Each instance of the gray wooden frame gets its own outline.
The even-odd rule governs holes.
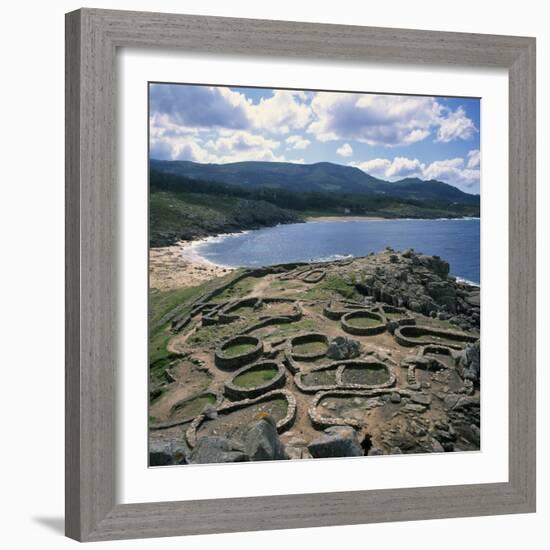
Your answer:
[[[84,9],[66,15],[66,535],[82,541],[323,526],[452,517],[533,512],[535,508],[535,60],[535,38],[470,34],[150,13]],[[509,481],[501,483],[172,502],[121,504],[115,503],[115,437],[116,297],[114,293],[116,187],[115,144],[115,56],[118,47],[167,48],[216,54],[241,54],[254,56],[412,63],[506,68],[509,72],[509,297],[510,301],[509,336]]]

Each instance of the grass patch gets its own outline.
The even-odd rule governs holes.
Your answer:
[[[325,342],[315,341],[297,344],[293,346],[293,352],[297,354],[323,354],[327,352],[328,347]]]
[[[359,328],[365,328],[377,326],[383,323],[381,320],[367,317],[358,317],[347,320],[347,323],[352,326]]]
[[[177,416],[183,418],[199,416],[207,406],[216,404],[216,397],[212,394],[204,394],[198,396],[175,407],[172,416]]]
[[[387,370],[382,366],[370,365],[366,366],[346,367],[342,375],[342,382],[350,384],[373,385],[383,384],[388,381],[389,378]]]
[[[385,316],[390,320],[398,320],[406,317],[406,314],[402,313],[385,313]]]
[[[246,343],[247,344],[237,344],[224,349],[223,348],[223,352],[224,356],[229,358],[238,356],[249,352],[255,349],[255,345]]]
[[[249,276],[251,277],[246,277],[238,281],[226,289],[220,294],[212,298],[211,302],[217,303],[232,300],[238,298],[242,298],[251,292],[254,286],[258,282],[258,278]]]
[[[233,314],[241,316],[250,316],[257,312],[258,310],[252,307],[248,306],[243,306],[231,311],[230,313]]]
[[[220,283],[219,279],[215,281],[209,281],[201,285],[193,287],[166,290],[150,289],[149,294],[149,355],[150,379],[153,386],[164,383],[163,375],[165,371],[178,357],[168,351],[167,346],[173,335],[170,330],[171,318],[172,314],[181,315],[187,315],[191,310],[193,304],[201,295],[216,288]],[[236,275],[232,273],[225,277],[229,279]]]
[[[302,320],[290,323],[287,323],[276,325],[277,329],[273,335],[279,336],[283,337],[297,332],[307,331],[311,331],[317,328],[316,324],[313,320],[309,319],[302,319]]]
[[[313,300],[328,299],[333,298],[335,294],[346,299],[356,299],[358,295],[353,284],[346,282],[343,278],[333,275],[327,277],[322,281],[312,288],[303,293],[304,298]]]
[[[215,325],[200,327],[187,341],[187,343],[190,347],[195,348],[207,347],[218,344],[232,336],[238,334],[247,326],[248,322],[243,320],[239,320],[225,325]]]
[[[307,373],[302,376],[302,381],[305,386],[319,386],[336,385],[336,370],[327,369],[320,371]]]
[[[278,371],[275,367],[252,369],[237,376],[232,380],[234,385],[244,388],[254,388],[263,385],[273,379],[276,375]]]

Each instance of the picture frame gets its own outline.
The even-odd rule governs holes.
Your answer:
[[[309,527],[534,512],[536,507],[535,280],[535,38],[182,15],[89,9],[82,9],[66,15],[66,535],[80,541],[90,541]],[[118,47],[167,48],[193,52],[347,61],[373,61],[508,69],[509,75],[509,474],[508,482],[434,487],[427,487],[131,504],[116,503],[115,430],[117,347],[115,277],[118,250],[116,246],[116,94],[115,61]]]

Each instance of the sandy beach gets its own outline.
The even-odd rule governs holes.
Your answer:
[[[181,241],[171,246],[149,249],[149,287],[164,290],[195,286],[213,278],[221,276],[231,272],[234,268],[216,265],[195,254],[192,247],[192,241]]]
[[[327,222],[350,221],[381,221],[387,219],[387,218],[372,216],[320,216],[318,217],[307,217],[305,222]]]

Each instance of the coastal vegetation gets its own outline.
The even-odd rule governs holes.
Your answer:
[[[179,240],[189,240],[217,234],[305,221],[309,217],[342,215],[390,218],[446,218],[479,216],[479,196],[468,194],[442,182],[430,181],[426,182],[411,178],[392,183],[371,178],[376,184],[361,186],[352,179],[348,186],[340,182],[338,186],[308,185],[296,175],[295,186],[274,184],[268,177],[265,184],[251,184],[250,175],[245,174],[237,184],[232,176],[224,181],[193,178],[177,167],[192,165],[201,167],[206,165],[152,161],[150,176],[150,244],[154,247],[170,245]],[[323,170],[318,169],[315,173],[323,182]],[[201,177],[207,178],[209,171],[200,171]],[[257,165],[262,163],[237,163],[241,165]],[[351,168],[328,165],[344,169]],[[282,177],[285,183],[288,178]]]

